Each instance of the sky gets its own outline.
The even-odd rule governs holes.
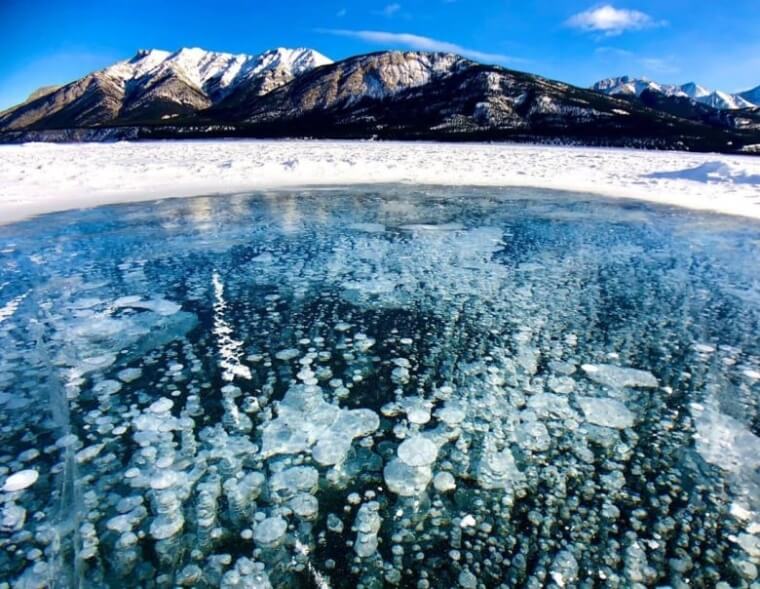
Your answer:
[[[135,54],[140,49],[176,50],[185,46],[237,53],[258,53],[274,47],[310,47],[335,60],[382,49],[414,49],[454,51],[479,61],[500,65],[587,87],[602,78],[627,74],[669,83],[694,82],[733,93],[760,85],[760,0],[734,0],[729,4],[703,0],[637,0],[595,3],[587,0],[319,0],[75,0],[0,0],[0,110],[20,102],[40,86],[66,83]]]

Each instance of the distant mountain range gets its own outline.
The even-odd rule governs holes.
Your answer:
[[[613,96],[628,95],[640,96],[645,90],[656,92],[669,96],[687,98],[720,110],[733,110],[760,107],[760,86],[743,93],[733,94],[717,90],[713,91],[693,82],[681,85],[663,84],[644,79],[625,76],[606,79],[596,83],[592,88],[597,91]]]
[[[312,49],[276,49],[257,55],[237,55],[184,48],[174,53],[156,50],[140,51],[133,57],[64,86],[41,89],[22,104],[0,113],[0,142],[39,140],[62,141],[207,137],[293,137],[524,141],[734,152],[754,150],[760,143],[760,108],[742,103],[734,96],[730,111],[702,99],[713,94],[695,85],[672,87],[629,78],[606,79],[589,90],[496,66],[483,65],[453,54],[391,51],[358,56],[335,63]],[[740,96],[750,104],[760,88]]]

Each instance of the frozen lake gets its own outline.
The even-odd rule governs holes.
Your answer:
[[[290,190],[130,204],[52,214],[0,229],[0,587],[444,588],[449,587],[751,587],[760,559],[760,223],[657,205],[533,189],[390,186]]]

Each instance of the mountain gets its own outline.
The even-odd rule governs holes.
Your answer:
[[[638,96],[646,90],[654,91],[671,96],[686,96],[687,94],[684,87],[674,85],[660,84],[649,80],[633,78],[628,76],[604,79],[591,86],[593,90],[609,95],[615,96],[626,95]]]
[[[679,86],[659,83],[644,79],[632,78],[628,76],[604,79],[591,86],[593,90],[610,95],[631,95],[640,96],[643,91],[648,90],[658,92],[668,96],[686,97],[698,102],[720,110],[731,110],[749,108],[760,106],[760,92],[757,92],[756,103],[749,99],[746,95],[753,95],[752,91],[742,94],[731,94],[720,91],[713,91],[693,82],[685,84]]]
[[[206,52],[199,49],[184,49],[178,52],[142,51],[133,58],[100,71],[0,115],[0,142],[40,140],[64,141],[212,137],[296,137],[559,142],[596,145],[720,151],[735,151],[760,142],[753,111],[741,119],[691,101],[686,90],[631,79],[605,82],[595,91],[500,67],[483,65],[450,53],[386,51],[353,57],[335,63],[311,50],[275,50],[256,56]],[[680,104],[660,103],[663,98],[678,100]],[[620,85],[631,90],[613,91]]]
[[[60,88],[60,85],[50,85],[41,87],[35,90],[27,97],[25,101],[18,105],[8,108],[4,110],[0,111],[0,116],[6,113],[16,109],[20,106],[27,104],[37,99],[47,95]]]
[[[679,95],[668,95],[654,90],[646,89],[638,97],[632,96],[627,99],[637,101],[651,109],[670,114],[677,117],[702,123],[714,127],[726,129],[760,130],[760,108],[731,109],[718,109],[704,103],[698,102],[687,96]]]
[[[453,54],[391,51],[355,57],[309,71],[270,93],[248,101],[237,100],[234,95],[183,123],[189,125],[221,125],[239,135],[276,137],[297,136],[345,138],[373,137],[391,139],[558,141],[612,145],[723,149],[734,140],[730,133],[599,93],[500,67],[482,65]]]
[[[260,95],[269,92],[308,70],[330,63],[329,59],[315,51],[307,49],[276,49],[257,55],[236,55],[189,48],[172,53],[160,50],[140,51],[132,59],[120,62],[25,103],[0,115],[0,130],[62,128],[147,123],[170,119],[209,108],[243,85],[251,93]]]
[[[758,86],[751,90],[741,93],[740,96],[746,100],[756,105],[760,105],[760,86]]]

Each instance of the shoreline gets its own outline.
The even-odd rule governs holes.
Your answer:
[[[756,156],[625,149],[515,144],[298,140],[222,140],[209,140],[63,144],[37,143],[0,146],[0,224],[13,223],[41,214],[113,204],[172,198],[217,195],[284,188],[389,184],[490,187],[539,188],[645,201],[690,209],[760,219],[760,159]]]

